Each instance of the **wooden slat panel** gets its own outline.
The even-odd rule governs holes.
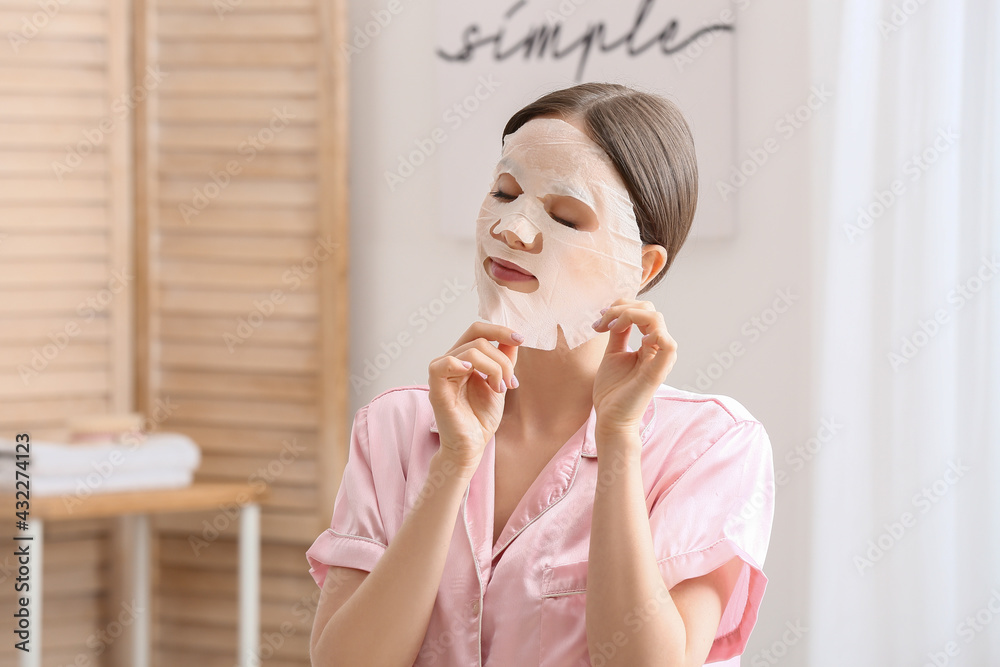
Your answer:
[[[317,441],[314,433],[291,430],[256,428],[232,428],[190,424],[181,419],[174,419],[172,428],[189,436],[199,444],[204,455],[213,454],[238,455],[262,455],[274,457],[285,450],[294,451],[302,450],[301,458],[311,459],[316,457]]]
[[[0,350],[0,368],[10,369],[20,365],[44,364],[46,370],[76,368],[106,368],[110,358],[110,350],[106,341],[96,342],[87,342],[80,340],[81,336],[69,336],[63,328],[64,336],[55,336],[38,341],[5,344]]]
[[[183,395],[191,397],[234,397],[263,400],[315,402],[317,398],[316,377],[309,375],[281,375],[275,374],[207,372],[200,368],[193,371],[184,371],[164,370],[161,383],[162,390],[169,395]]]
[[[208,174],[224,170],[230,160],[236,159],[240,170],[238,175],[239,179],[258,179],[262,177],[290,180],[314,180],[317,174],[315,156],[310,153],[285,153],[265,151],[257,154],[252,161],[248,162],[238,156],[204,153],[190,153],[174,152],[162,154],[160,162],[164,180],[180,180],[187,176],[202,179]],[[311,230],[315,225],[311,220],[307,227]],[[198,226],[202,226],[200,217]],[[251,227],[245,231],[252,231]],[[277,210],[276,214],[283,213]]]
[[[170,666],[177,665],[196,665],[200,667],[233,667],[234,661],[234,651],[229,651],[217,653],[212,653],[202,650],[183,650],[183,646],[172,644],[159,644],[158,649],[158,654],[162,660],[161,664]],[[308,655],[304,658],[285,660],[280,660],[272,656],[266,662],[267,667],[309,667]]]
[[[270,372],[285,374],[312,374],[316,370],[317,358],[315,349],[263,348],[250,346],[247,342],[232,353],[228,353],[220,334],[220,343],[214,346],[171,343],[164,343],[161,358],[164,369],[174,369]]]
[[[317,195],[315,183],[288,181],[290,182],[250,180],[237,174],[218,194],[208,205],[214,207],[252,207],[260,205],[274,207],[312,207],[316,204]],[[207,175],[199,181],[165,181],[162,186],[162,196],[165,203],[187,204],[193,207],[197,206],[196,191],[204,193],[209,184],[214,182]]]
[[[66,331],[66,326],[71,321],[61,317],[20,317],[16,319],[11,319],[4,316],[0,318],[0,343],[7,345],[13,342],[26,342],[36,346],[39,342],[43,345],[53,341],[48,335]],[[103,344],[108,333],[107,324],[107,319],[103,317],[95,317],[89,321],[73,321],[79,328],[79,333],[73,338],[74,345],[98,341]]]
[[[162,321],[162,333],[164,341],[207,341],[218,344],[224,332],[235,332],[236,322],[233,318],[201,317],[164,313]],[[317,326],[315,322],[304,320],[294,320],[271,317],[255,328],[251,339],[254,346],[277,346],[286,345],[294,347],[310,346],[315,344],[318,338]]]
[[[103,38],[107,30],[107,23],[105,17],[97,13],[72,11],[77,8],[60,9],[57,17],[48,21],[40,31],[46,40],[65,37],[78,38]],[[6,38],[12,32],[23,37],[24,21],[27,16],[30,22],[32,15],[39,13],[39,6],[35,5],[22,11],[12,11],[6,7],[0,7],[0,31]],[[34,38],[26,43],[18,42],[18,50],[30,51]]]
[[[306,548],[315,540],[318,532],[316,528],[317,521],[316,517],[298,512],[294,513],[280,512],[266,508],[262,514],[261,529],[265,539],[271,542],[281,542],[301,544]],[[202,527],[201,521],[211,521],[215,515],[174,514],[155,517],[151,522],[157,532],[173,532],[188,535],[195,531],[200,531]],[[220,535],[228,537],[237,537],[236,525],[234,521],[229,527],[219,531]],[[328,525],[332,511],[332,506],[329,512],[325,512],[324,522]],[[295,600],[295,597],[279,598]]]
[[[214,425],[253,426],[314,428],[317,418],[315,406],[297,403],[290,403],[210,400],[206,399],[188,399],[178,397],[178,402],[183,401],[177,409],[175,418],[190,423],[198,423]],[[198,472],[216,471],[207,462],[210,458],[205,456]],[[233,461],[234,471],[242,470],[244,466],[238,461]],[[219,468],[225,470],[225,465],[221,464]]]
[[[23,314],[42,315],[64,313],[76,317],[86,305],[88,299],[96,298],[97,290],[58,288],[21,290],[14,292],[7,291],[0,300],[0,317],[14,314],[19,315]]]
[[[161,294],[163,312],[173,313],[214,315],[225,314],[246,318],[250,312],[257,311],[267,318],[310,318],[316,315],[318,304],[314,295],[282,291],[280,296],[275,298],[271,291],[258,293],[173,289]],[[235,335],[237,322],[234,318],[225,329],[217,333],[219,337],[228,332]]]
[[[161,625],[163,633],[171,635],[172,641],[198,651],[221,652],[235,646],[237,639],[236,627],[207,626],[202,624],[194,625],[183,623],[165,622]],[[282,642],[276,642],[273,655],[277,656],[292,657],[303,654],[308,655],[309,647],[309,636],[305,633],[290,633],[282,637]]]
[[[91,179],[87,180],[77,179],[35,178],[37,179],[5,179],[0,182],[0,198],[15,205],[24,202],[35,202],[49,204],[59,204],[65,202],[71,202],[86,205],[100,205],[107,201],[107,183],[102,179]]]
[[[100,393],[109,393],[111,389],[109,372],[105,369],[86,372],[62,372],[46,369],[37,374],[25,369],[19,369],[0,376],[0,400],[14,401],[29,398],[85,397]]]
[[[108,280],[106,263],[90,260],[65,260],[58,262],[45,261],[35,262],[7,262],[0,265],[0,289],[27,287],[52,286],[84,286],[101,287],[106,285]]]
[[[238,5],[235,1],[228,3],[232,6],[238,6],[239,11],[252,12],[264,11],[269,12],[279,11],[298,12],[314,10],[315,0],[239,0]],[[158,6],[163,14],[168,14],[180,11],[189,14],[199,11],[218,16],[219,10],[213,0],[162,0]],[[225,17],[229,15],[224,12],[220,15]]]
[[[23,260],[30,258],[83,258],[106,259],[108,254],[108,235],[100,233],[58,234],[60,235],[44,234],[17,233],[6,236],[0,246],[0,259]]]
[[[92,397],[84,398],[62,399],[58,398],[41,400],[37,399],[16,402],[8,401],[0,402],[0,428],[4,429],[8,428],[23,429],[29,424],[42,424],[46,425],[63,424],[67,418],[87,414],[100,414],[106,412],[109,407],[107,397],[97,398]]]
[[[177,233],[165,234],[161,242],[161,253],[164,258],[179,258],[242,261],[255,263],[263,261],[296,263],[307,257],[311,257],[315,247],[315,239],[308,237],[269,238],[248,236],[202,236]]]
[[[316,221],[316,212],[308,209],[294,210],[229,209],[217,207],[209,207],[186,219],[177,206],[171,206],[160,209],[159,214],[163,229],[172,235],[181,230],[197,239],[200,234],[214,235],[239,231],[245,234],[258,235],[269,234],[282,237],[301,235],[313,229]]]
[[[84,122],[98,122],[106,115],[108,108],[107,102],[102,96],[94,94],[55,94],[51,90],[36,94],[8,94],[0,95],[0,118],[7,120],[26,120],[30,121],[43,119],[62,120],[70,120]]]
[[[175,597],[165,593],[160,599],[160,617],[166,621],[175,623],[180,622],[195,623],[207,625],[228,624],[234,613],[236,601],[210,597],[201,598],[196,606],[189,604],[184,597]],[[295,632],[310,635],[313,622],[313,611],[304,604],[297,607],[286,603],[268,601],[261,604],[261,622],[262,628],[280,629],[283,623],[290,623]],[[269,660],[265,663],[270,667],[273,661]]]
[[[237,457],[233,455],[221,456],[206,454],[197,473],[199,481],[210,482],[226,482],[235,483],[245,481],[250,478],[263,480],[280,481],[287,484],[313,485],[317,481],[314,468],[314,462],[307,459],[298,459],[288,463],[282,462],[276,457]]]
[[[57,64],[83,66],[102,66],[107,58],[104,42],[84,40],[70,40],[66,39],[52,40],[37,38],[17,50],[11,49],[0,49],[0,63],[11,63],[16,62],[23,65],[53,65]],[[28,11],[37,11],[37,3]],[[6,109],[0,102],[0,108]]]
[[[33,120],[6,120],[0,123],[0,143],[4,148],[13,147],[47,148],[60,147],[86,140],[93,148],[99,145],[100,135],[96,134],[99,121],[84,119],[69,119],[56,121],[49,119],[44,122]],[[61,161],[65,159],[65,153],[57,158]],[[94,137],[97,141],[88,140],[90,136]],[[92,148],[84,149],[91,153]]]
[[[317,45],[312,42],[293,43],[276,41],[272,42],[258,42],[251,45],[243,42],[208,43],[204,42],[188,43],[167,42],[162,45],[160,51],[161,62],[167,68],[198,66],[213,68],[224,66],[239,68],[266,66],[275,67],[300,67],[313,65],[318,57]],[[246,11],[246,1],[240,6],[240,11]]]
[[[294,39],[299,40],[316,36],[317,28],[315,17],[307,13],[281,13],[258,15],[235,11],[224,15],[224,20],[205,20],[205,15],[198,13],[165,13],[159,17],[159,33],[164,42],[175,41],[191,41],[202,40],[209,41],[233,39],[240,40],[259,38],[268,40],[279,39]]]
[[[177,97],[165,96],[160,100],[161,116],[163,122],[171,124],[214,123],[222,124],[237,123],[250,123],[259,128],[268,122],[275,114],[275,108],[291,115],[296,123],[313,123],[318,119],[315,100],[305,97],[277,96],[266,92],[252,97],[217,96],[209,97]]]
[[[330,129],[337,112],[329,107],[333,79],[322,75],[328,55],[320,45],[340,43],[329,30],[343,20],[343,4],[336,0],[335,18],[316,0],[242,0],[237,9],[222,12],[209,0],[160,0],[144,29],[155,35],[154,64],[171,74],[154,93],[145,161],[139,176],[151,258],[146,296],[150,317],[144,353],[150,364],[141,374],[149,400],[167,394],[179,406],[170,427],[191,436],[203,449],[196,480],[270,480],[272,493],[262,501],[264,627],[280,622],[282,607],[316,599],[318,589],[307,574],[304,552],[332,511],[331,493],[338,481],[317,475],[320,430],[325,428],[326,447],[343,438],[330,406],[346,409],[346,395],[331,396],[329,382],[336,365],[324,366],[333,332],[346,328],[346,310],[336,322],[326,314],[334,301],[346,301],[346,291],[326,292],[328,303],[322,300],[323,281],[344,280],[347,244],[317,247],[324,216],[338,216],[338,234],[346,231],[346,210],[328,205],[346,173],[331,161],[334,143],[346,135],[346,125],[338,124],[336,141]],[[165,595],[158,653],[165,665],[189,658],[207,666],[223,655],[230,664],[235,637],[235,521],[208,549],[195,556],[187,540],[219,517],[216,512],[156,517],[153,525],[162,539],[160,591]],[[290,641],[267,664],[307,667],[311,613],[304,613],[295,627],[299,641]],[[248,162],[240,144],[269,126],[276,107],[294,117]],[[193,212],[195,194],[234,159],[242,170],[200,210]],[[311,267],[301,284],[289,280],[296,268]],[[279,290],[284,303],[267,304],[273,290]],[[324,169],[337,172],[333,181],[324,177]],[[337,268],[325,263],[337,255]],[[185,618],[183,608],[199,611]]]
[[[291,270],[287,264],[263,265],[254,265],[212,262],[165,260],[161,266],[161,274],[165,281],[177,286],[208,288],[231,288],[240,291],[281,288],[305,293],[314,291],[317,283],[317,272],[307,274],[301,270],[297,273]],[[0,286],[4,285],[4,273],[0,267]]]
[[[159,550],[161,561],[164,565],[181,567],[189,566],[220,571],[235,571],[238,565],[238,546],[236,541],[228,538],[220,538],[205,546],[176,535],[166,534],[160,540]],[[302,573],[303,564],[306,563],[305,554],[300,545],[265,543],[261,550],[261,572],[268,574],[285,574],[294,576]]]
[[[189,151],[206,152],[218,151],[233,154],[240,150],[238,162],[246,162],[251,155],[250,150],[255,148],[253,160],[257,153],[284,152],[311,153],[316,141],[315,127],[305,125],[290,112],[285,105],[277,105],[273,111],[253,124],[231,124],[224,126],[211,125],[205,126],[193,124],[163,125],[160,134],[160,147],[165,152]]]
[[[28,68],[0,65],[0,94],[7,94],[23,92],[41,94],[55,90],[65,93],[89,93],[100,94],[107,90],[107,81],[104,73],[98,70],[49,67]],[[3,34],[7,34],[6,29]]]
[[[64,11],[72,13],[83,12],[100,12],[107,9],[108,0],[73,0],[71,5],[68,4],[63,6],[60,12]],[[0,0],[0,9],[12,11],[23,14],[27,13],[32,14],[40,10],[36,0]]]
[[[210,570],[195,570],[165,566],[161,568],[159,590],[175,593],[186,593],[198,596],[213,596],[235,598],[237,591],[237,582],[236,573],[232,571],[231,576],[222,576]],[[310,576],[271,574],[261,574],[261,599],[280,602],[299,599],[310,595],[317,586]]]
[[[316,80],[315,71],[292,69],[277,71],[262,69],[258,71],[234,70],[194,70],[176,71],[161,84],[163,94],[169,96],[198,96],[203,97],[243,95],[250,96],[271,96],[275,95],[292,97],[299,96],[304,97],[316,95]],[[205,24],[212,25],[211,21]]]

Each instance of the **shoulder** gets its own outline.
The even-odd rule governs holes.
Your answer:
[[[390,389],[379,394],[357,411],[355,418],[355,429],[363,424],[370,448],[382,451],[397,451],[400,459],[407,462],[414,448],[419,447],[433,452],[436,448],[436,435],[430,430],[435,421],[429,398],[429,388],[425,385],[413,385]]]
[[[741,402],[732,397],[719,394],[701,394],[662,384],[655,393],[651,403],[653,413],[644,450],[649,449],[649,455],[664,461],[691,461],[699,459],[724,439],[727,450],[742,449],[749,454],[751,450],[765,448],[770,452],[770,444],[764,427]]]
[[[677,388],[662,383],[654,394],[653,401],[658,412],[665,411],[669,416],[703,422],[725,430],[741,422],[759,422],[742,403],[732,397],[719,394],[702,394]]]
[[[370,415],[391,416],[417,416],[431,409],[429,401],[429,388],[425,385],[413,385],[393,388],[376,395],[362,410],[367,410]]]

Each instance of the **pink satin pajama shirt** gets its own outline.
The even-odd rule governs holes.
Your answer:
[[[414,665],[517,667],[534,664],[558,666],[590,665],[585,633],[585,603],[592,512],[598,469],[594,437],[595,411],[588,420],[554,455],[520,501],[493,547],[495,440],[489,442],[458,512],[442,579],[422,648]],[[764,428],[738,401],[725,396],[696,394],[661,384],[642,419],[642,475],[656,559],[668,589],[683,580],[709,573],[736,556],[743,561],[742,572],[726,606],[707,661],[736,665],[754,625],[767,580],[762,570],[772,524],[774,483],[771,445]],[[306,554],[312,577],[322,588],[330,565],[371,571],[402,523],[428,476],[429,461],[440,445],[426,386],[393,389],[380,395],[355,414],[349,457],[336,499],[330,528],[318,536]],[[624,632],[637,631],[649,616],[640,609],[624,622]]]

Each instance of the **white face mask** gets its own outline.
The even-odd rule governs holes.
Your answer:
[[[526,337],[521,346],[549,350],[557,347],[557,325],[561,328],[570,349],[598,336],[592,325],[603,309],[619,298],[635,298],[642,282],[641,243],[632,203],[621,179],[606,153],[579,129],[560,119],[534,118],[506,138],[502,157],[493,173],[494,185],[503,173],[510,174],[524,192],[511,201],[502,201],[488,193],[477,220],[477,252],[475,277],[479,300],[479,316],[487,321],[512,328]],[[543,199],[550,195],[576,198],[595,212],[598,223],[596,229],[574,229],[557,221],[548,214]],[[495,264],[490,257],[515,265],[538,280],[516,283],[526,287],[537,284],[535,291],[524,293],[500,284],[488,272]],[[503,240],[506,233],[511,245]]]

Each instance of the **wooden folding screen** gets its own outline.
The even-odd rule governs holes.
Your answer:
[[[202,446],[203,460],[196,479],[244,481],[271,486],[263,511],[262,658],[275,667],[308,666],[308,639],[318,588],[308,575],[304,551],[328,524],[343,463],[337,456],[346,435],[346,154],[344,61],[335,47],[343,19],[338,4],[319,0],[148,0],[138,29],[135,76],[161,76],[140,118],[138,212],[143,291],[138,296],[140,405],[170,410],[169,429],[188,434]],[[236,638],[235,515],[228,507],[215,512],[158,519],[160,574],[157,599],[161,601],[158,646],[163,665],[231,666]]]
[[[346,70],[337,47],[345,20],[342,0],[0,0],[0,36],[25,35],[0,49],[0,434],[30,431],[36,439],[63,436],[67,417],[134,409],[164,418],[158,428],[190,434],[203,449],[197,479],[267,482],[272,490],[263,508],[262,664],[284,667],[308,665],[308,636],[318,590],[306,571],[305,548],[328,524],[346,453],[347,394]],[[234,665],[236,640],[235,515],[229,507],[216,512],[157,519],[156,665]],[[113,585],[114,549],[111,521],[47,525],[45,665],[110,665],[113,652],[85,645],[120,612]],[[0,614],[11,608],[11,557],[0,556]],[[1,643],[0,664],[14,663],[10,642]]]
[[[80,0],[46,3],[29,0],[0,1],[0,323],[0,435],[28,432],[37,440],[62,437],[68,417],[130,409],[133,393],[131,312],[135,285],[132,257],[132,151],[128,3],[123,0]],[[108,521],[84,521],[71,524],[51,523],[46,528],[44,665],[91,664],[99,665],[108,654],[107,645],[86,641],[107,626],[113,524]],[[0,617],[12,619],[16,565],[10,548],[0,555]],[[0,665],[17,664],[12,635],[8,631],[0,645]],[[4,521],[8,537],[13,521]]]

